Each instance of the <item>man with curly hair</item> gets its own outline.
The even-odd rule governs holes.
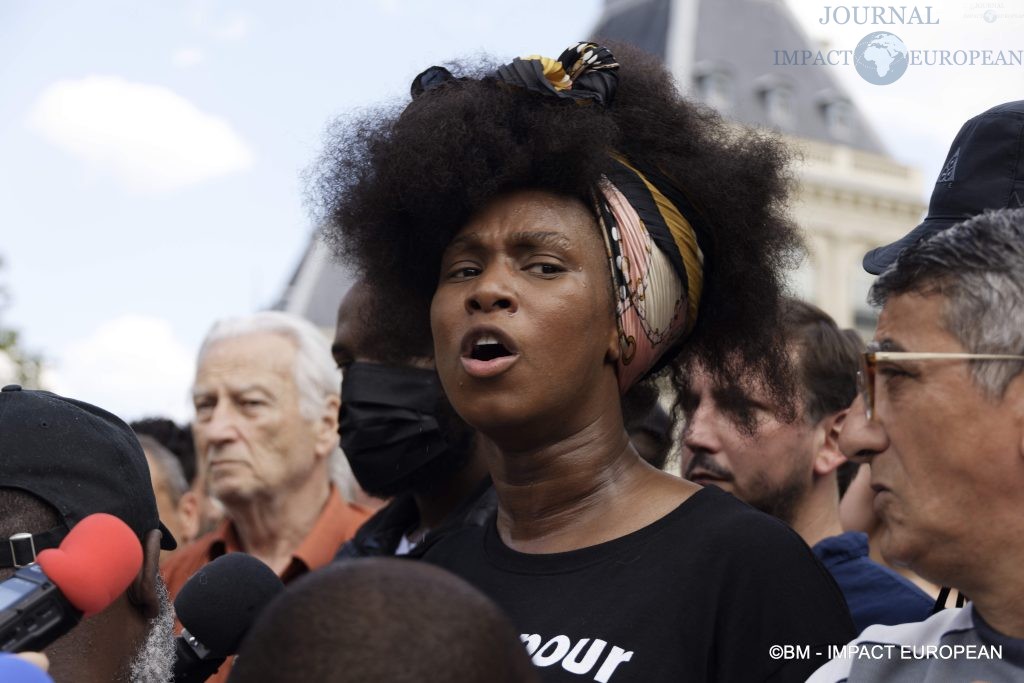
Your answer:
[[[867,534],[842,529],[839,504],[856,464],[848,461],[837,446],[849,408],[856,394],[856,378],[863,342],[854,330],[841,330],[827,313],[807,302],[791,299],[786,301],[779,333],[791,348],[790,363],[799,383],[788,407],[764,399],[757,385],[748,383],[741,391],[727,392],[708,380],[699,365],[686,368],[691,387],[680,396],[685,414],[683,472],[686,479],[725,490],[757,509],[778,518],[794,528],[831,573],[842,590],[858,632],[873,624],[897,624],[924,619],[932,610],[933,600],[903,576],[869,559]]]

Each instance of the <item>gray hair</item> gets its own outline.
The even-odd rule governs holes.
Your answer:
[[[1024,354],[1024,208],[989,211],[934,235],[905,250],[895,263],[880,276],[870,290],[869,297],[872,304],[882,306],[890,297],[907,293],[940,294],[947,298],[943,321],[946,329],[971,353]],[[972,362],[971,371],[975,382],[992,397],[1001,398],[1008,385],[1024,368],[1024,361]]]
[[[263,311],[249,316],[223,319],[216,322],[203,340],[198,356],[200,364],[205,353],[212,344],[225,339],[264,333],[283,335],[296,344],[294,372],[296,387],[299,393],[300,411],[306,419],[315,420],[322,409],[324,399],[331,395],[339,395],[341,376],[335,365],[328,342],[324,334],[310,322],[293,314],[277,311]]]
[[[179,459],[168,449],[152,436],[144,434],[136,434],[137,438],[145,453],[149,455],[160,469],[164,480],[168,487],[173,498],[173,502],[177,505],[183,495],[190,489]]]

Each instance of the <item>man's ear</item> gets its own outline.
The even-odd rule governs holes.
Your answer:
[[[848,459],[839,451],[838,440],[849,409],[845,409],[824,417],[819,423],[818,428],[824,431],[824,436],[815,454],[814,461],[814,473],[818,476],[824,476],[833,472]]]
[[[200,524],[201,513],[199,496],[194,490],[190,489],[183,494],[178,503],[177,509],[178,517],[181,529],[180,533],[182,538],[177,539],[180,546],[190,542],[195,539],[198,535]]]
[[[1018,431],[1018,455],[1024,456],[1024,373],[1021,373],[1014,377],[1004,390],[1001,402],[1010,404],[1012,412],[1010,414]]]
[[[139,573],[129,587],[127,592],[129,601],[147,620],[155,618],[159,614],[160,604],[156,587],[159,567],[161,532],[157,529],[148,531],[144,538],[143,547],[143,563]]]
[[[340,397],[336,394],[331,394],[326,399],[320,416],[315,426],[316,431],[315,448],[316,454],[323,458],[328,457],[338,445],[339,438],[338,429],[338,417],[340,406]]]

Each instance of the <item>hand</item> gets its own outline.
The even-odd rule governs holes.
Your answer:
[[[14,655],[40,668],[45,672],[48,671],[49,663],[47,656],[40,652],[21,652]]]

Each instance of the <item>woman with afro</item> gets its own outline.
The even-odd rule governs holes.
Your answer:
[[[413,81],[411,103],[399,112],[382,111],[336,129],[321,162],[317,191],[331,243],[377,290],[375,317],[398,346],[432,329],[437,372],[451,404],[464,419],[494,444],[488,464],[499,500],[498,512],[485,526],[458,531],[427,550],[425,558],[473,582],[507,611],[545,681],[803,681],[820,663],[828,644],[846,642],[854,633],[842,596],[796,533],[714,488],[705,489],[645,464],[628,439],[622,416],[622,396],[672,374],[675,360],[691,356],[728,384],[731,367],[754,368],[758,380],[778,394],[791,390],[776,329],[783,271],[801,247],[798,233],[786,214],[786,151],[770,136],[733,130],[713,113],[682,100],[662,65],[630,48],[579,43],[555,59],[532,57],[460,74],[432,66]],[[809,658],[785,658],[773,645],[808,646]],[[677,368],[672,385],[686,381]]]

